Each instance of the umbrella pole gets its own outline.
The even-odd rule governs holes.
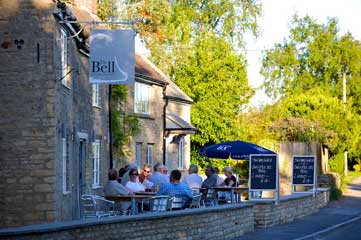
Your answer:
[[[239,177],[238,170],[238,159],[236,159],[236,187],[238,187],[238,181]]]

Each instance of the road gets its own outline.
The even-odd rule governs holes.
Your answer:
[[[325,235],[319,236],[313,239],[322,240],[337,240],[341,239],[354,240],[360,240],[361,238],[361,229],[360,231],[361,223],[361,219],[359,219],[359,220],[347,225],[329,232]]]
[[[354,239],[361,240],[361,176],[348,185],[342,198],[338,201],[330,202],[328,206],[316,213],[287,224],[274,226],[265,228],[255,228],[255,232],[250,232],[236,238],[238,240],[271,240],[275,239],[280,240],[331,240],[335,239],[348,240],[352,240]]]

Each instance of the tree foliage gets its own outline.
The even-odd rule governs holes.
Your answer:
[[[99,0],[97,7],[97,16],[103,21],[108,21],[118,14],[117,11],[117,9],[113,1],[114,0]]]
[[[276,44],[274,49],[267,51],[263,59],[263,63],[262,74],[266,77],[265,86],[266,92],[271,96],[275,98],[286,95],[298,94],[314,88],[320,88],[340,99],[342,98],[342,79],[344,72],[347,77],[347,94],[354,106],[361,110],[361,87],[358,83],[361,79],[361,66],[359,63],[361,59],[361,46],[360,42],[354,39],[350,33],[344,35],[340,35],[336,19],[332,18],[324,25],[318,24],[311,17],[298,18],[296,15],[293,19],[289,37],[281,44]]]
[[[337,20],[332,18],[325,24],[319,24],[309,17],[299,18],[295,16],[292,23],[289,37],[282,43],[276,44],[274,49],[267,51],[263,59],[262,73],[266,79],[264,86],[269,95],[279,99],[277,103],[267,109],[271,123],[268,128],[279,136],[277,137],[282,140],[317,141],[329,147],[333,156],[337,156],[344,151],[348,150],[350,158],[360,158],[360,131],[361,123],[359,115],[360,111],[361,91],[359,83],[361,74],[361,47],[360,42],[354,39],[350,33],[341,36],[337,24]],[[347,78],[347,104],[345,112],[342,100],[343,88],[342,79],[344,73]]]
[[[130,1],[128,16],[135,20],[137,29],[151,53],[150,59],[176,82],[179,87],[194,100],[191,117],[192,124],[198,128],[198,133],[192,136],[192,157],[195,162],[199,157],[197,151],[201,146],[226,140],[234,139],[244,136],[242,132],[238,131],[239,127],[238,115],[243,104],[247,103],[254,92],[248,84],[246,69],[246,61],[238,50],[244,45],[243,36],[248,30],[257,37],[258,33],[257,19],[261,12],[261,5],[259,1],[249,0],[242,1],[224,0],[218,1],[214,0],[208,1],[203,0],[171,1],[163,0],[157,1],[143,0]]]

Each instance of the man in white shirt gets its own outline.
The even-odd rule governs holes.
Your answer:
[[[125,195],[134,194],[116,180],[118,179],[117,171],[115,169],[110,169],[108,173],[108,180],[105,185],[103,189],[105,197],[106,196],[110,196]],[[119,202],[115,204],[124,211],[129,208],[130,204],[130,202],[123,202],[119,203]]]
[[[186,183],[189,187],[194,189],[197,188],[201,188],[203,180],[201,176],[199,175],[198,174],[198,166],[194,164],[191,164],[188,170],[189,174],[184,177],[182,182]]]
[[[158,163],[154,165],[154,173],[150,176],[149,180],[154,184],[154,187],[160,186],[163,183],[168,183],[169,181],[169,177],[166,175],[162,173],[164,166],[162,163],[158,162]]]

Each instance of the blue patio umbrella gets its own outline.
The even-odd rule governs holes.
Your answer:
[[[229,158],[239,160],[248,160],[251,154],[277,154],[270,150],[255,144],[243,141],[237,140],[235,141],[229,141],[211,145],[204,147],[199,150],[200,155],[205,157],[212,158],[227,159]]]
[[[210,158],[226,159],[245,160],[249,160],[249,156],[252,154],[277,154],[270,150],[255,144],[243,141],[238,140],[234,141],[229,141],[211,145],[204,147],[199,150],[199,155]],[[238,180],[238,163],[237,166],[237,178],[236,187]]]

